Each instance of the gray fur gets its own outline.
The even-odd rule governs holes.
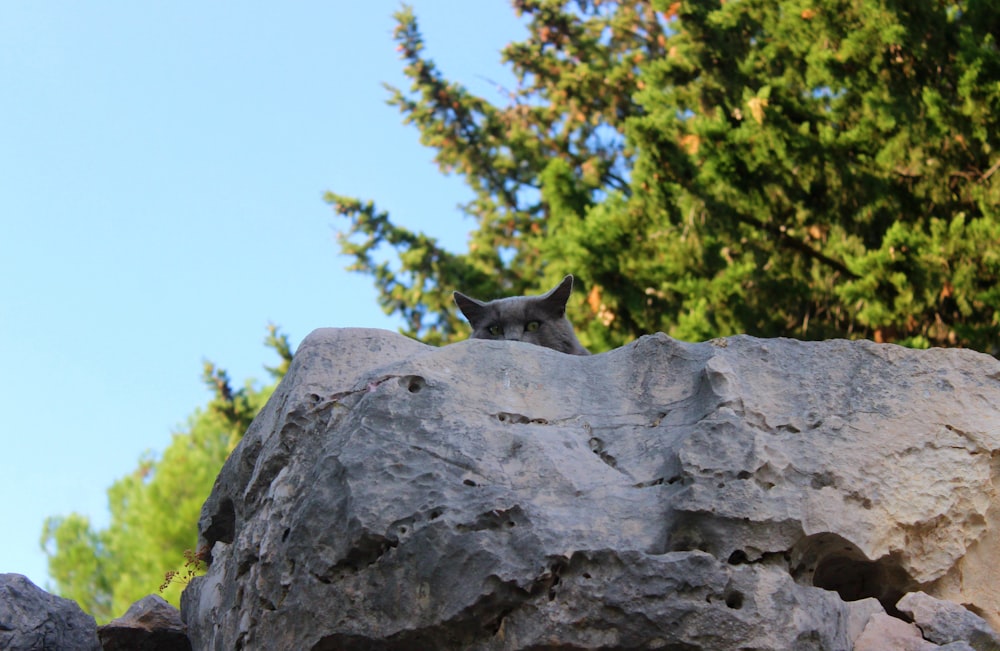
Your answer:
[[[521,341],[554,349],[568,354],[583,355],[591,354],[577,340],[571,324],[565,316],[566,303],[572,290],[573,276],[568,274],[558,286],[541,296],[524,296],[503,298],[484,302],[454,291],[454,300],[473,328],[471,338]]]

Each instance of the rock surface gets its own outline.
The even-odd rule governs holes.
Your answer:
[[[92,616],[85,614],[76,602],[53,595],[41,589],[24,576],[17,574],[0,574],[0,649],[7,651],[102,651],[98,638],[96,622]]]
[[[880,613],[872,616],[861,635],[855,642],[854,651],[940,651],[940,646],[924,639],[919,628],[915,625],[884,613]],[[962,651],[968,651],[969,647]]]
[[[872,618],[914,589],[971,606],[997,627],[1000,577],[1000,363],[989,356],[962,350],[917,351],[866,342],[763,340],[742,336],[690,345],[657,334],[604,354],[581,358],[522,343],[473,340],[435,349],[386,331],[322,329],[302,342],[287,376],[224,467],[202,513],[199,536],[213,557],[207,575],[194,580],[182,596],[182,611],[194,649],[626,649],[850,649]]]
[[[98,629],[98,635],[104,651],[191,651],[191,645],[178,610],[158,595],[149,595],[131,605],[125,614]]]
[[[960,605],[947,601],[938,600],[922,592],[914,592],[904,596],[898,603],[899,610],[911,617],[926,639],[939,644],[946,644],[966,640],[975,651],[1000,651],[1000,638],[982,618]]]

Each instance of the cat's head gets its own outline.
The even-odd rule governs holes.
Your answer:
[[[557,286],[542,296],[510,297],[484,302],[454,291],[455,302],[472,326],[472,338],[521,341],[576,354],[587,354],[577,341],[570,323],[565,317],[566,305],[573,287],[573,275],[567,275]]]

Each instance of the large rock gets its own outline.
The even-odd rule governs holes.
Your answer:
[[[101,651],[95,619],[83,611],[76,602],[53,595],[41,589],[21,574],[0,574],[0,648],[4,651]]]
[[[176,608],[158,595],[149,595],[131,605],[125,614],[98,629],[98,635],[104,651],[191,651],[191,645],[186,633],[186,629]]]
[[[911,617],[926,639],[941,644],[947,644],[959,641],[967,641],[975,651],[1000,651],[1000,638],[983,619],[959,604],[936,599],[922,592],[914,592],[906,595],[896,605],[902,612]]]
[[[933,651],[940,650],[940,646],[924,639],[919,628],[915,625],[884,613],[873,615],[861,635],[855,642],[853,651]],[[967,647],[964,651],[969,651],[972,647]]]
[[[659,648],[664,649],[850,649],[873,615],[894,609],[899,596],[914,590],[968,604],[997,626],[1000,540],[1000,362],[982,354],[958,350],[917,351],[866,342],[763,340],[742,336],[689,345],[657,334],[604,354],[580,358],[518,342],[468,341],[436,349],[385,331],[323,329],[304,340],[285,379],[227,462],[202,512],[201,539],[213,558],[207,575],[192,582],[181,601],[194,649],[405,649]]]

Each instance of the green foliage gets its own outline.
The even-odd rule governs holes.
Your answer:
[[[169,570],[164,575],[164,581],[158,590],[161,594],[168,590],[172,585],[179,584],[185,587],[196,577],[204,575],[207,569],[207,561],[206,561],[208,550],[205,548],[198,551],[188,549],[183,552],[185,560],[183,571]]]
[[[678,2],[515,0],[514,9],[526,18],[527,37],[502,51],[518,82],[499,106],[446,79],[428,57],[412,10],[399,11],[395,35],[411,85],[409,92],[391,88],[391,101],[434,151],[442,172],[462,175],[473,194],[463,209],[478,225],[464,254],[443,250],[432,237],[409,230],[370,203],[332,193],[326,197],[348,224],[340,236],[341,250],[355,259],[351,269],[373,276],[384,310],[404,316],[406,334],[437,344],[461,338],[465,328],[450,300],[453,288],[483,298],[547,290],[565,273],[575,273],[579,288],[568,308],[583,343],[603,351],[655,330],[693,341],[736,333],[807,338],[862,337],[914,346],[959,345],[996,353],[1000,348],[1000,173],[1000,47],[1000,5],[984,0],[948,0],[910,5],[874,0],[827,0]]]
[[[206,362],[203,380],[214,395],[206,408],[196,410],[188,420],[186,431],[173,435],[171,443],[159,457],[150,455],[143,458],[134,472],[116,481],[108,491],[111,520],[107,529],[95,530],[82,514],[47,518],[42,535],[42,546],[48,556],[49,570],[58,594],[75,600],[101,623],[121,615],[135,601],[158,590],[167,575],[184,577],[191,568],[189,556],[197,543],[197,526],[200,510],[223,463],[274,390],[276,383],[259,389],[249,380],[244,387],[234,391],[225,372]],[[269,371],[276,382],[287,370],[292,354],[287,338],[271,325],[266,343],[280,355],[281,363]],[[166,581],[163,597],[178,606],[184,581]]]
[[[100,622],[105,622],[116,616],[112,608],[112,584],[114,573],[108,562],[109,558],[106,532],[93,530],[87,517],[74,513],[63,517],[48,517],[44,523],[42,537],[43,548],[49,556],[48,563],[49,575],[58,578],[58,591],[61,596],[76,601]]]

